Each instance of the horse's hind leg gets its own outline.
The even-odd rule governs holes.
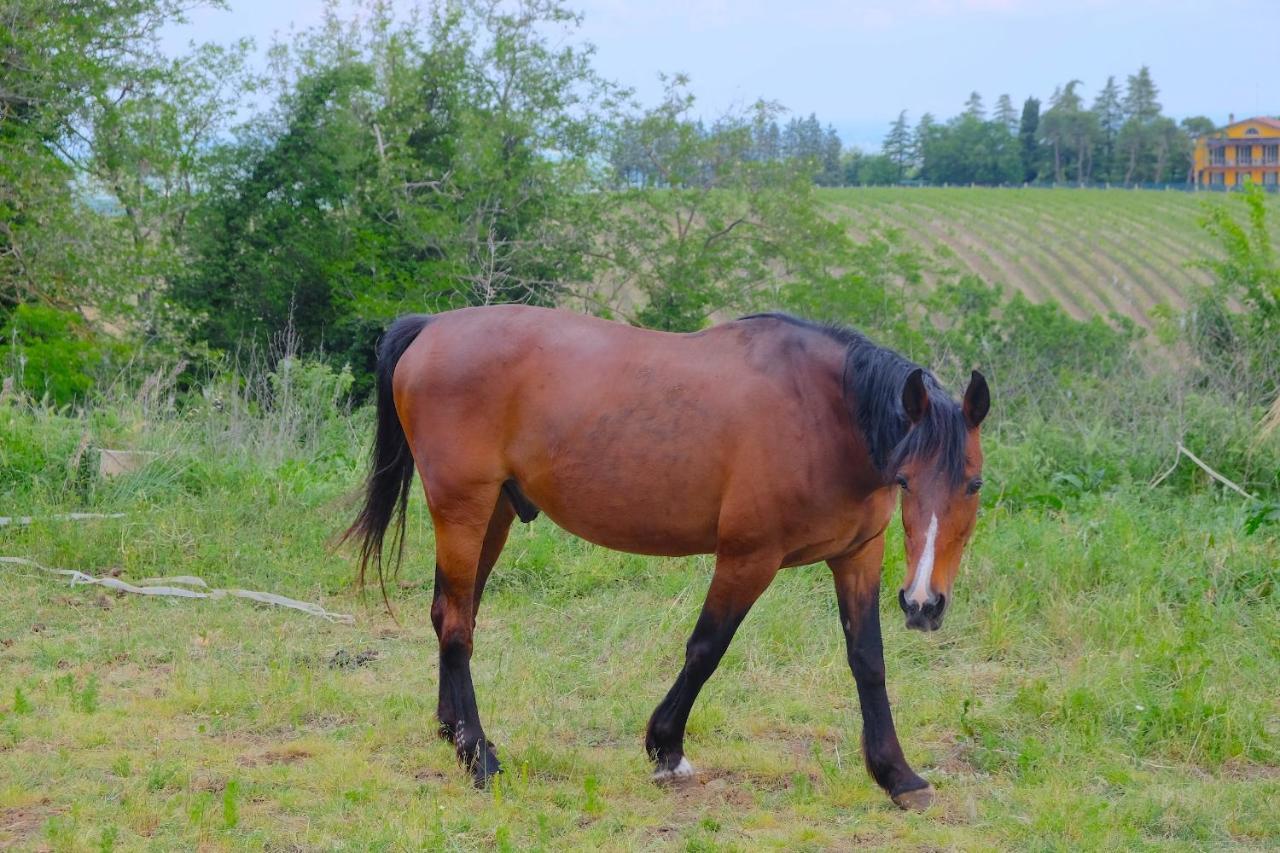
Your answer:
[[[432,609],[432,620],[439,638],[441,691],[439,708],[442,724],[450,727],[460,762],[470,771],[478,787],[500,770],[499,762],[483,730],[478,711],[470,669],[480,564],[498,495],[498,486],[496,482],[492,487],[475,488],[457,498],[440,487],[429,488],[437,554],[436,599]]]
[[[879,536],[853,555],[828,562],[834,578],[841,621],[846,641],[848,660],[857,685],[863,721],[862,745],[867,769],[878,784],[889,793],[895,803],[905,809],[923,810],[932,801],[933,788],[912,770],[905,758],[896,733],[885,686],[885,669],[879,617],[879,592],[884,546],[883,536]]]
[[[487,580],[505,545],[510,528],[515,516],[515,511],[507,497],[500,493],[483,539],[474,587],[473,608],[473,631],[474,627],[474,616],[478,611]],[[452,705],[452,694],[446,688],[446,681],[441,678],[437,713],[439,724],[438,732],[443,739],[453,741],[455,736],[453,721],[458,717]],[[444,594],[439,565],[437,565],[432,613],[432,620],[439,640],[441,637],[445,605]]]
[[[667,695],[654,711],[647,728],[645,746],[650,757],[655,763],[654,781],[693,776],[694,770],[684,755],[683,742],[688,717],[699,691],[716,669],[736,630],[753,604],[776,575],[781,560],[771,555],[752,554],[740,557],[717,556],[717,565],[705,603],[686,648],[685,664]]]

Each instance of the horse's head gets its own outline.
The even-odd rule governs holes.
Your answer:
[[[991,401],[985,378],[975,370],[959,407],[919,369],[910,374],[903,388],[903,409],[911,426],[894,463],[896,483],[900,489],[908,567],[898,596],[909,628],[931,632],[941,625],[964,548],[973,529],[978,506],[983,458],[979,433]]]

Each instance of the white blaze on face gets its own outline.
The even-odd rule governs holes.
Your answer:
[[[906,596],[907,602],[913,602],[922,607],[926,604],[930,596],[930,583],[934,565],[936,541],[938,522],[936,514],[932,514],[926,535],[926,539],[917,564],[913,581],[911,587]]]

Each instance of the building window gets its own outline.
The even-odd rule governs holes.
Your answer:
[[[1276,187],[1280,181],[1280,173],[1272,171],[1265,173],[1264,172],[1263,181],[1264,186]]]
[[[1215,172],[1210,175],[1210,186],[1223,186],[1225,177],[1224,173],[1220,172]]]
[[[1225,147],[1212,148],[1210,152],[1210,165],[1215,166],[1226,166]]]
[[[1254,127],[1250,127],[1245,131],[1245,135],[1254,136],[1259,135],[1259,130]]]
[[[1268,165],[1275,165],[1280,164],[1280,144],[1272,144],[1263,146],[1263,164]]]
[[[1252,146],[1246,145],[1241,146],[1237,146],[1236,155],[1236,165],[1252,165]]]

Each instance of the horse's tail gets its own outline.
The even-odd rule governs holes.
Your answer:
[[[358,583],[363,588],[370,561],[375,565],[384,602],[390,608],[385,585],[383,545],[386,532],[394,520],[396,528],[393,534],[394,566],[397,572],[403,551],[407,504],[413,477],[415,463],[397,412],[393,395],[393,375],[399,359],[431,319],[430,315],[406,315],[393,322],[378,344],[376,367],[376,430],[372,449],[370,469],[365,482],[365,500],[354,522],[340,538],[341,543],[355,536],[360,542]]]

